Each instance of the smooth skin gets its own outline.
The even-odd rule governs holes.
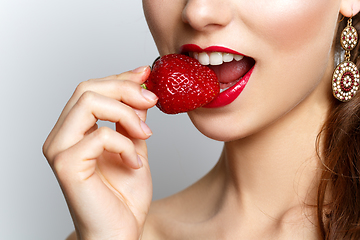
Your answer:
[[[44,145],[44,153],[54,171],[69,206],[76,230],[68,239],[142,239],[146,240],[179,239],[318,239],[314,210],[310,205],[315,203],[320,162],[316,155],[315,142],[326,116],[331,95],[330,81],[333,68],[333,41],[340,12],[348,18],[360,11],[360,0],[254,0],[143,0],[145,14],[156,44],[161,55],[178,52],[183,44],[193,43],[205,48],[209,46],[225,46],[253,58],[256,62],[253,74],[243,93],[230,105],[216,109],[198,109],[190,112],[189,116],[197,128],[208,137],[225,142],[223,152],[217,165],[202,179],[187,189],[168,198],[151,203],[152,187],[145,140],[151,135],[151,130],[145,125],[146,110],[156,105],[157,97],[139,86],[149,75],[149,68],[145,67],[110,77],[86,81],[78,86]],[[116,123],[116,131],[108,128],[97,128],[96,123],[98,119]]]
[[[55,173],[67,201],[79,239],[138,239],[145,221],[152,197],[152,182],[147,157],[147,148],[144,140],[151,136],[151,131],[144,122],[146,118],[146,110],[156,104],[157,98],[154,94],[141,88],[140,84],[146,80],[150,72],[149,67],[142,67],[136,70],[105,78],[86,81],[80,84],[67,104],[54,128],[48,137],[43,147],[44,153]],[[97,128],[96,122],[98,119],[116,123],[116,131],[105,127]]]

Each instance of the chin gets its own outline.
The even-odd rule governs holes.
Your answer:
[[[255,131],[250,131],[251,127],[246,124],[240,124],[239,119],[230,119],[230,117],[219,116],[202,113],[200,115],[197,111],[193,111],[188,113],[190,119],[194,125],[201,133],[207,137],[217,141],[228,142],[244,138],[250,135]]]

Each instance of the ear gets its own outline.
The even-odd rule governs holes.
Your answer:
[[[343,16],[347,17],[351,17],[354,16],[359,13],[360,9],[360,0],[341,0],[340,12]]]

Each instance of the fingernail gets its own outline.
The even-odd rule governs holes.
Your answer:
[[[158,98],[155,94],[148,90],[142,88],[141,91],[143,96],[148,100],[152,101],[152,102],[157,100]]]
[[[140,115],[141,117],[140,110],[134,109],[134,111],[139,118],[141,118]]]
[[[141,120],[140,119],[140,124],[142,129],[145,134],[149,136],[152,135],[152,131],[151,130],[146,123]]]
[[[141,160],[139,155],[137,155],[137,158],[139,167],[140,169],[143,165],[142,161]]]
[[[134,109],[134,111],[139,118],[143,121],[145,122],[145,119],[143,117],[143,113],[142,115],[141,110]]]
[[[141,73],[145,71],[149,66],[142,66],[137,68],[131,71],[134,73]]]

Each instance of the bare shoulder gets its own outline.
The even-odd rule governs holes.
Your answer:
[[[188,194],[189,188],[166,198],[155,201],[152,202],[146,221],[144,228],[143,236],[142,240],[168,240],[185,239],[183,234],[188,232],[187,226],[189,225],[185,224],[189,221],[188,217],[191,216],[188,210],[193,208],[188,204],[192,202],[189,198]]]
[[[144,228],[143,236],[142,240],[163,240],[188,239],[197,234],[198,227],[194,226],[194,223],[203,223],[213,215],[213,210],[217,203],[217,193],[222,191],[221,181],[213,180],[212,172],[211,172],[197,182],[185,189],[175,194],[163,199],[152,202]]]

